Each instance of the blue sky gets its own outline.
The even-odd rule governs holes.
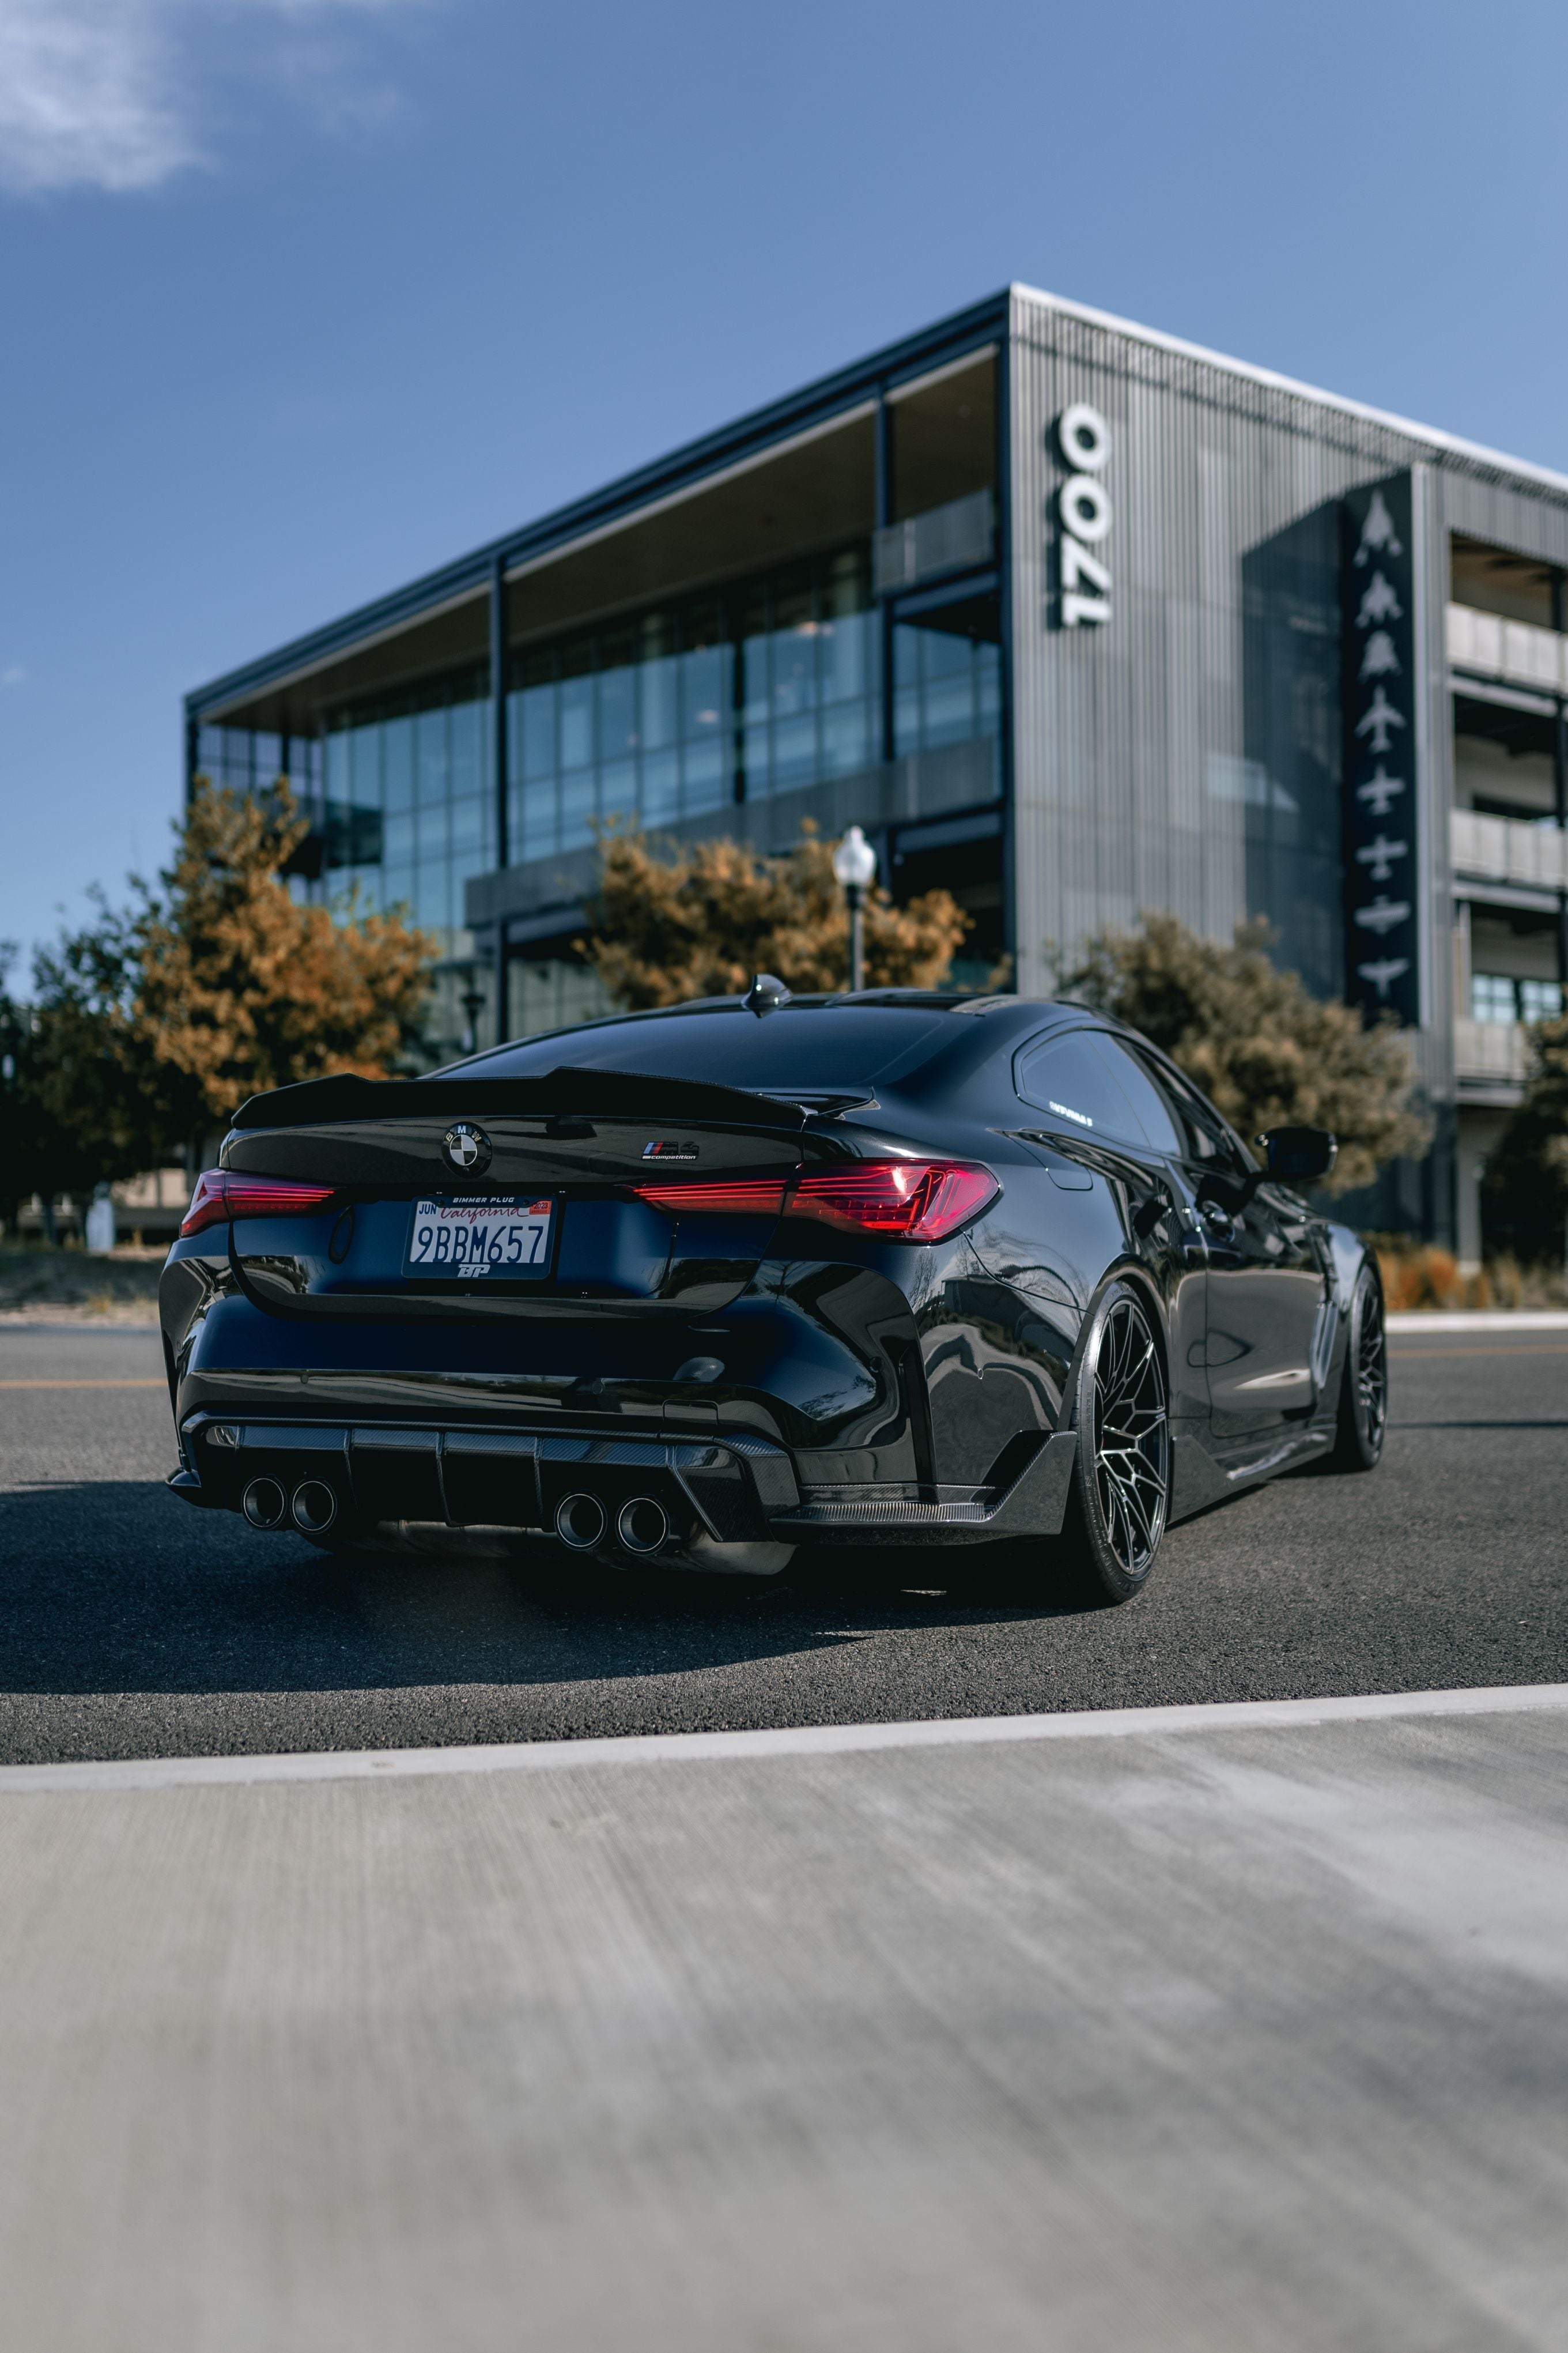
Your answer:
[[[84,912],[86,886],[161,862],[179,794],[179,697],[186,688],[735,414],[1017,278],[1568,470],[1561,111],[1568,25],[1561,5],[1322,0],[1301,5],[797,0],[789,7],[582,0],[566,11],[511,0],[0,0],[0,935],[28,944]]]

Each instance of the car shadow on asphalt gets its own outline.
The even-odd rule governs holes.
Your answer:
[[[260,1535],[229,1514],[190,1511],[152,1481],[39,1483],[0,1494],[0,1690],[16,1694],[342,1691],[481,1683],[528,1684],[667,1675],[846,1647],[877,1632],[1082,1616],[1096,1605],[1051,1588],[1047,1559],[986,1558],[979,1546],[920,1549],[826,1548],[774,1581],[631,1572],[550,1557],[494,1558],[326,1555],[293,1535]]]

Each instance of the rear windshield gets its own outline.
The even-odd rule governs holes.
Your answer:
[[[737,1006],[642,1017],[522,1041],[461,1067],[487,1076],[539,1076],[563,1066],[676,1076],[752,1090],[823,1092],[885,1082],[918,1067],[942,1044],[948,1017],[926,1008],[883,1007],[784,1007],[760,1018]]]

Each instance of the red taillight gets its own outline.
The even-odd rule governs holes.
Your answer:
[[[779,1178],[689,1182],[661,1182],[635,1185],[631,1189],[640,1198],[657,1208],[673,1212],[725,1212],[778,1216],[782,1211],[785,1180]]]
[[[813,1219],[841,1229],[921,1242],[942,1240],[985,1208],[1000,1192],[998,1182],[986,1167],[970,1164],[927,1161],[867,1161],[805,1171],[786,1190],[789,1215]],[[737,1179],[705,1183],[675,1181],[634,1186],[632,1191],[653,1206],[670,1212],[722,1211],[778,1215],[785,1207],[786,1186],[778,1179]]]
[[[337,1187],[210,1169],[201,1174],[179,1231],[185,1237],[233,1218],[300,1216],[317,1213],[333,1198]]]
[[[805,1172],[797,1182],[790,1207],[792,1215],[812,1218],[840,1229],[921,1242],[942,1240],[985,1208],[1001,1191],[997,1181],[988,1168],[970,1164],[928,1161],[859,1162]]]

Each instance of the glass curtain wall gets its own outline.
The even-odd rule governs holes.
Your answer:
[[[596,825],[621,820],[650,830],[878,766],[881,742],[880,616],[870,596],[869,549],[863,543],[514,656],[508,696],[510,861],[520,864],[590,847]],[[483,665],[332,713],[316,741],[204,727],[197,748],[201,772],[242,790],[267,790],[287,766],[313,821],[293,888],[316,902],[366,912],[400,906],[437,940],[440,958],[432,1050],[458,1052],[469,1025],[464,997],[489,993],[489,970],[463,923],[465,882],[496,864],[489,672]],[[896,750],[901,757],[999,734],[1001,691],[994,594],[957,601],[893,629]],[[579,1017],[582,977],[575,967],[521,966],[512,1024],[526,1029]]]
[[[878,643],[865,550],[856,548],[718,596],[645,614],[633,621],[530,651],[516,663],[509,702],[512,853],[520,861],[579,849],[593,841],[595,824],[625,820],[653,829],[752,799],[864,769],[875,764],[879,707]]]

